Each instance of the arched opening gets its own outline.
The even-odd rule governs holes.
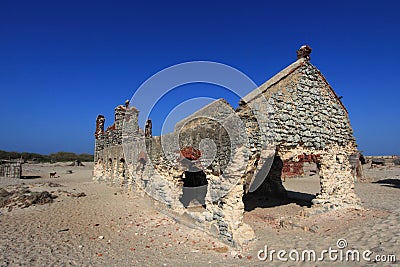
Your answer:
[[[245,211],[251,211],[257,208],[270,208],[294,203],[300,207],[310,207],[312,199],[316,198],[316,193],[320,192],[320,181],[318,173],[318,158],[314,155],[305,155],[297,161],[282,161],[281,156],[276,155],[269,171],[261,185],[254,191],[244,195],[243,200],[245,207]]]
[[[118,177],[120,184],[120,185],[124,185],[126,182],[126,175],[125,166],[125,162],[124,158],[122,158],[119,160],[118,173]]]

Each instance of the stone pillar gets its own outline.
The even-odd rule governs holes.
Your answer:
[[[222,200],[226,203],[223,206],[224,221],[227,225],[227,233],[228,237],[227,240],[230,241],[229,234],[232,235],[231,239],[235,245],[242,246],[255,238],[254,231],[248,225],[243,222],[244,204],[242,200],[244,192],[242,182],[233,187],[226,197]]]
[[[103,179],[104,173],[105,172],[103,164],[102,159],[98,159],[95,163],[94,165],[93,176],[93,180],[97,181],[101,181]]]
[[[123,126],[123,124],[126,112],[126,107],[122,105],[120,105],[116,107],[114,111],[115,117],[114,121],[115,125],[115,130],[119,130],[118,131],[122,130]]]
[[[146,122],[145,129],[145,137],[147,138],[151,138],[152,136],[152,122],[149,118]]]
[[[113,165],[112,168],[112,172],[111,183],[112,185],[117,184],[119,184],[119,174],[118,176],[119,163],[118,159],[114,159]]]
[[[349,159],[351,152],[347,147],[333,146],[321,153],[321,157],[319,163],[319,173],[320,177],[321,191],[312,202],[315,207],[321,206],[327,209],[350,208],[360,208],[360,200],[356,195],[354,191],[354,181],[351,172],[351,165]]]
[[[113,163],[111,158],[110,157],[107,161],[107,165],[106,172],[105,181],[107,182],[111,182],[112,172],[112,165]]]
[[[105,117],[102,115],[98,115],[96,119],[96,125],[95,138],[98,139],[99,139],[99,138],[103,133],[104,135],[104,129]]]
[[[125,164],[125,160],[123,159],[122,158],[119,162],[118,171],[118,175],[119,183],[121,187],[125,185],[128,182],[126,181],[125,180],[126,175]]]

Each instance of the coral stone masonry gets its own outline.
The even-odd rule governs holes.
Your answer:
[[[243,198],[248,194],[254,194],[282,198],[288,197],[281,179],[303,174],[304,163],[315,162],[320,178],[321,190],[313,200],[311,210],[326,211],[333,209],[360,208],[360,201],[354,191],[354,167],[349,159],[358,153],[356,143],[346,109],[321,72],[309,62],[311,50],[309,46],[302,46],[297,52],[297,60],[243,98],[235,111],[224,99],[216,100],[177,124],[173,133],[160,136],[152,136],[150,119],[146,122],[145,132],[138,127],[138,110],[130,105],[129,101],[115,108],[115,122],[104,131],[105,118],[101,114],[96,119],[94,180],[120,186],[138,193],[147,193],[155,200],[154,204],[180,221],[208,232],[233,246],[240,246],[254,239],[254,231],[243,221],[244,207]],[[265,117],[263,122],[255,115],[255,111]],[[267,171],[263,171],[263,166],[268,166]]]

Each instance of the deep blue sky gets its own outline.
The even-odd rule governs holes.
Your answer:
[[[208,60],[220,62],[237,68],[260,85],[296,59],[295,51],[303,44],[309,44],[313,49],[311,62],[320,69],[347,107],[359,146],[366,154],[400,154],[400,134],[399,113],[400,90],[399,81],[400,67],[400,1],[179,1],[39,1],[1,0],[0,5],[0,126],[0,149],[7,150],[46,153],[59,151],[86,152],[93,153],[95,118],[100,113],[106,115],[106,125],[112,124],[114,107],[128,99],[143,82],[158,71],[175,64],[195,60]],[[184,89],[199,97],[199,89],[209,98],[230,97],[211,86],[192,85]],[[157,118],[152,118],[157,125]]]

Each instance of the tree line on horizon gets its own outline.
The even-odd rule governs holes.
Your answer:
[[[46,155],[36,153],[26,152],[11,152],[0,150],[0,159],[6,160],[11,159],[18,159],[22,158],[25,162],[29,161],[42,162],[62,162],[75,161],[77,160],[83,162],[89,162],[94,161],[94,155],[86,153],[78,154],[71,152],[59,152],[53,153]]]

